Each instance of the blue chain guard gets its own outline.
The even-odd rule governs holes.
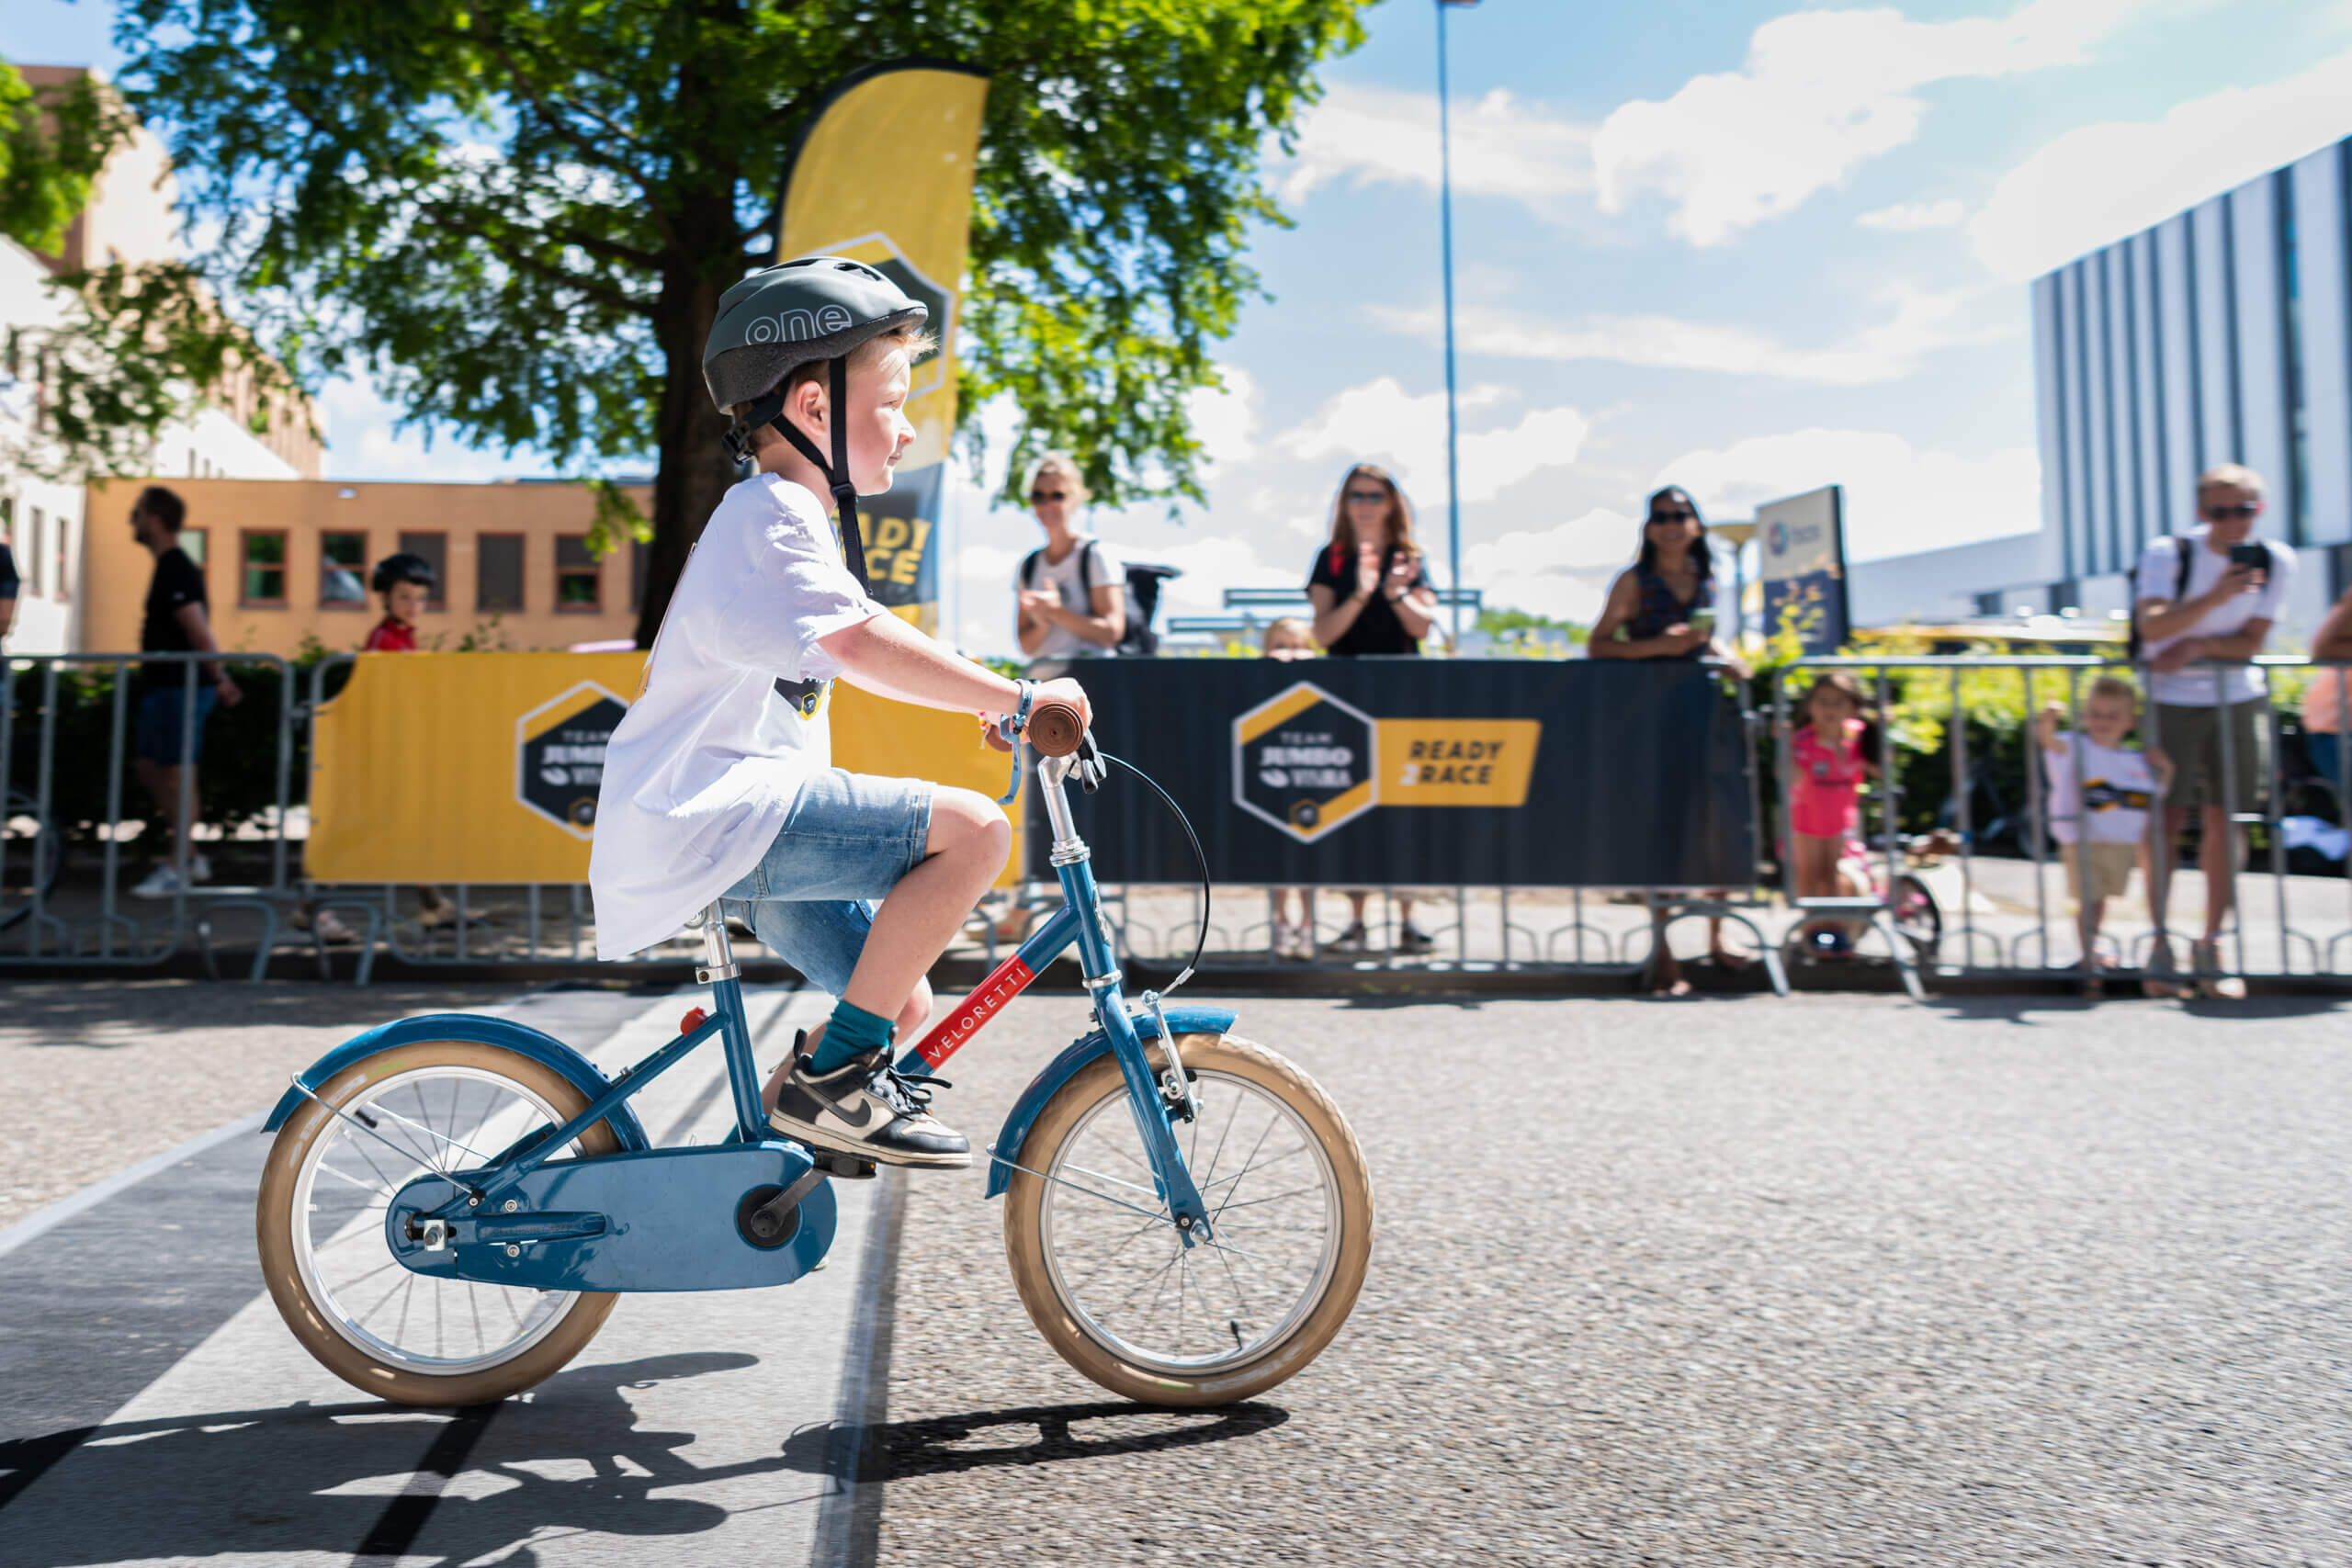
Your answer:
[[[731,1144],[631,1152],[579,1160],[549,1160],[476,1211],[439,1175],[420,1176],[396,1193],[386,1217],[386,1239],[397,1261],[417,1274],[544,1291],[624,1292],[720,1290],[780,1285],[797,1279],[821,1261],[834,1238],[838,1208],[830,1179],[819,1181],[798,1203],[797,1230],[773,1250],[754,1247],[737,1227],[738,1208],[755,1189],[788,1187],[813,1168],[810,1154],[797,1144],[767,1139],[756,1145]],[[438,1216],[449,1224],[448,1246],[431,1251],[409,1234],[409,1221]]]

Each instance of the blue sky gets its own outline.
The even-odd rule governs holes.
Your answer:
[[[1883,6],[1488,0],[1451,16],[1464,577],[1498,601],[1586,618],[1631,548],[1639,498],[1659,482],[1685,483],[1719,517],[1822,482],[1847,484],[1851,552],[1863,558],[2030,529],[2039,521],[2026,280],[2037,273],[2352,130],[2352,4],[2243,0],[2003,0]],[[1295,156],[1269,166],[1296,227],[1261,233],[1251,254],[1274,299],[1250,308],[1221,354],[1229,390],[1198,406],[1215,454],[1209,502],[1171,524],[1159,506],[1096,517],[1096,527],[1136,555],[1185,568],[1169,600],[1178,611],[1214,608],[1226,585],[1301,581],[1347,463],[1363,456],[1399,470],[1442,564],[1445,512],[1437,225],[1434,29],[1430,0],[1390,0],[1370,12],[1367,47],[1330,67]],[[465,479],[543,468],[402,432],[368,388],[338,382],[324,394],[332,477]],[[965,486],[950,502],[956,552],[952,623],[968,648],[1001,652],[1011,642],[1008,578],[1035,525]],[[104,5],[19,0],[0,23],[0,51],[21,61],[108,62]],[[977,415],[1001,431],[1018,411]]]

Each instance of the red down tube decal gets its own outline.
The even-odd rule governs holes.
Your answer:
[[[915,1049],[927,1066],[938,1067],[978,1032],[985,1022],[1035,979],[1035,975],[1016,953],[983,979],[949,1017],[943,1021]]]

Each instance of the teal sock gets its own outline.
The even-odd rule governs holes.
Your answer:
[[[893,1042],[894,1023],[842,1000],[837,1003],[823,1036],[810,1058],[809,1072],[819,1077],[836,1071],[854,1058],[878,1048],[888,1048]]]

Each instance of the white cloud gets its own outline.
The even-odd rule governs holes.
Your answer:
[[[1303,118],[1295,153],[1273,172],[1282,199],[1295,205],[1326,184],[1417,186],[1435,193],[1440,179],[1440,141],[1435,95],[1337,83]],[[1532,109],[1508,93],[1497,89],[1472,102],[1453,104],[1451,111],[1452,177],[1456,193],[1503,197],[1532,205],[1591,188],[1590,129]]]
[[[1639,539],[1634,519],[1608,509],[1596,509],[1573,521],[1539,530],[1515,530],[1466,547],[1464,560],[1464,580],[1484,588],[1487,604],[1589,624],[1597,618],[1610,581],[1631,562]]]
[[[1743,325],[1693,321],[1662,315],[1595,316],[1561,327],[1543,327],[1521,314],[1476,308],[1457,311],[1457,342],[1466,353],[1548,361],[1592,360],[1645,367],[1773,377],[1824,385],[1852,386],[1892,381],[1911,374],[1925,354],[1972,337],[1962,318],[1973,290],[1929,292],[1898,285],[1876,296],[1889,315],[1853,331],[1841,342],[1820,347],[1792,346],[1767,331]],[[1441,332],[1438,310],[1405,310],[1374,306],[1370,313],[1381,325],[1435,340]]]
[[[1220,363],[1216,367],[1223,386],[1197,389],[1187,396],[1186,408],[1192,431],[1210,466],[1248,462],[1255,454],[1259,417],[1260,392],[1254,379],[1238,366]]]
[[[1908,232],[1956,226],[1963,220],[1965,210],[1963,204],[1956,197],[1929,202],[1898,203],[1862,213],[1856,218],[1857,226],[1883,231]]]
[[[1443,504],[1445,494],[1445,400],[1442,390],[1408,395],[1394,378],[1383,377],[1336,394],[1315,415],[1275,438],[1276,445],[1295,459],[1333,459],[1332,481],[1336,484],[1347,463],[1368,460],[1388,467],[1422,511]],[[1572,465],[1591,428],[1586,416],[1570,406],[1530,410],[1513,425],[1462,434],[1459,445],[1464,503],[1484,502],[1542,469]],[[1461,395],[1460,408],[1474,412],[1512,400],[1513,394],[1500,386],[1482,383]]]
[[[1672,205],[1668,229],[1700,247],[1722,243],[1743,229],[1788,213],[1821,190],[1843,184],[1862,164],[1913,141],[1927,107],[1915,90],[1941,80],[1997,76],[2078,62],[2132,9],[2136,0],[2035,0],[2005,17],[1915,22],[1892,8],[1799,12],[1769,20],[1754,32],[1741,70],[1694,76],[1667,100],[1628,102],[1609,115],[1593,139],[1599,199],[1603,211],[1619,212],[1643,194],[1656,194]]]
[[[2154,122],[2102,122],[2068,130],[2043,146],[2001,179],[1969,229],[1979,256],[1994,272],[2011,282],[2029,279],[2164,220],[2203,199],[2335,141],[2352,128],[2352,52],[2346,52],[2290,77],[2256,87],[2228,89],[2183,103]]]
[[[429,444],[420,429],[394,430],[401,411],[364,383],[344,376],[328,382],[318,398],[322,431],[328,444],[322,472],[324,479],[441,482],[478,482],[510,477],[547,477],[560,470],[542,456],[526,447],[512,455],[465,446],[444,431]]]
[[[2039,458],[2030,446],[2002,449],[1977,459],[1920,449],[1894,433],[1814,428],[1740,441],[1724,448],[1688,452],[1661,468],[1656,482],[1688,487],[1710,518],[1736,518],[1763,502],[1834,483],[1843,485],[1848,554],[1861,560],[2038,529],[2041,525]]]

